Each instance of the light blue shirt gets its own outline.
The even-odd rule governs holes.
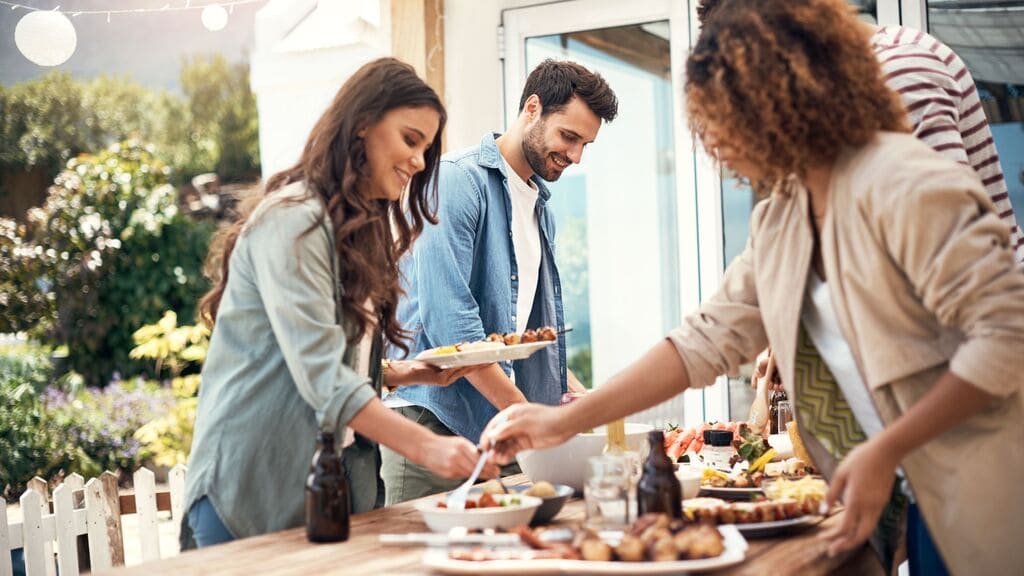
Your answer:
[[[478,147],[445,155],[439,169],[438,226],[427,226],[402,265],[406,294],[399,304],[398,319],[405,328],[412,331],[415,339],[409,355],[434,347],[481,340],[489,334],[516,332],[519,279],[512,234],[512,209],[505,164],[495,143],[496,134],[486,134]],[[498,411],[466,378],[447,386],[413,386],[398,388],[396,396],[430,410],[450,430],[476,443],[485,425]],[[541,260],[534,302],[527,327],[553,326],[560,332],[564,329],[560,279],[555,261],[555,220],[545,205],[551,194],[542,180],[534,174],[532,180],[540,190],[535,208],[541,237]],[[557,405],[566,388],[566,348],[564,336],[560,335],[557,346],[548,346],[522,361],[501,363],[506,375],[515,371],[515,384],[529,401]]]
[[[318,429],[334,430],[339,442],[345,426],[378,392],[370,378],[352,369],[359,355],[358,346],[349,347],[338,303],[342,288],[336,280],[338,264],[329,216],[317,223],[323,210],[318,198],[303,199],[306,187],[300,182],[278,190],[260,204],[239,237],[230,258],[229,273],[203,369],[187,483],[185,509],[189,510],[203,495],[207,496],[233,537],[246,537],[303,525],[304,521],[304,484],[310,468]],[[359,435],[356,442],[342,452],[355,512],[372,509],[377,497],[377,446]],[[378,367],[381,346],[376,344],[369,365]],[[189,540],[187,523],[183,523],[183,543]]]

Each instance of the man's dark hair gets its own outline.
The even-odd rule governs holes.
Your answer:
[[[720,2],[719,0],[698,0],[696,11],[698,20],[702,27],[707,24],[708,19],[716,12]]]
[[[561,110],[566,106],[573,96],[579,97],[598,116],[608,123],[617,116],[618,104],[616,95],[601,76],[574,62],[546,59],[533,70],[528,77],[522,94],[519,111],[523,110],[529,96],[535,94],[539,97],[542,108],[542,116]]]

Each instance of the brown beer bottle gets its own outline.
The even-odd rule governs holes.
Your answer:
[[[650,449],[637,489],[638,516],[650,513],[664,513],[673,518],[682,519],[682,497],[680,484],[675,475],[675,467],[665,452],[664,435],[661,430],[655,430],[648,433]]]
[[[310,473],[307,479],[305,489],[305,506],[306,528],[308,540],[312,542],[335,542],[347,540],[349,536],[350,520],[350,509],[349,488],[340,457],[335,450],[334,433],[322,430],[318,435],[316,451],[313,458]]]

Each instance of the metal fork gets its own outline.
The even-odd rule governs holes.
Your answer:
[[[460,486],[449,494],[446,500],[446,506],[449,510],[462,511],[465,509],[465,503],[469,492],[479,475],[488,457],[492,454],[492,449],[481,453],[480,457],[470,477]]]
[[[461,485],[449,494],[446,500],[446,508],[462,512],[465,508],[465,502],[471,488],[477,479],[487,459],[493,455],[494,450],[493,445],[489,450],[482,452],[474,470],[466,482]],[[507,415],[503,413],[499,413],[494,420],[497,424],[501,424],[507,421]]]

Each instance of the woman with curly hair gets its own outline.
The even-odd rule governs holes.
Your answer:
[[[409,66],[389,57],[366,64],[345,83],[314,128],[296,165],[268,179],[264,192],[225,234],[221,250],[210,251],[221,275],[201,303],[202,316],[214,326],[204,366],[187,485],[182,547],[204,546],[301,525],[304,517],[304,487],[319,430],[344,438],[342,455],[354,513],[372,509],[378,501],[379,442],[446,478],[468,477],[477,461],[477,447],[463,438],[440,436],[393,413],[380,402],[381,387],[426,382],[444,386],[465,375],[466,369],[440,371],[417,361],[381,362],[384,340],[404,348],[407,335],[396,320],[396,305],[400,295],[398,262],[427,222],[436,223],[436,174],[446,113],[438,96]]]
[[[846,509],[841,522],[822,534],[832,555],[859,547],[869,538],[886,563],[891,562],[909,498],[911,507],[908,546],[913,571],[945,566],[954,574],[1011,574],[1024,564],[1024,503],[1015,484],[1024,474],[1024,277],[1016,267],[1008,233],[977,176],[968,167],[945,158],[907,133],[899,98],[887,89],[867,37],[843,0],[723,0],[720,13],[709,20],[687,62],[686,95],[690,125],[717,159],[771,193],[753,212],[748,247],[727,269],[719,290],[666,339],[594,393],[560,409],[528,404],[510,407],[484,431],[485,444],[495,443],[501,461],[519,450],[554,445],[578,432],[667,400],[686,389],[711,385],[720,374],[733,373],[770,343],[808,449],[817,466],[831,481],[829,504],[841,499]],[[929,543],[929,532],[939,554],[915,548]]]

